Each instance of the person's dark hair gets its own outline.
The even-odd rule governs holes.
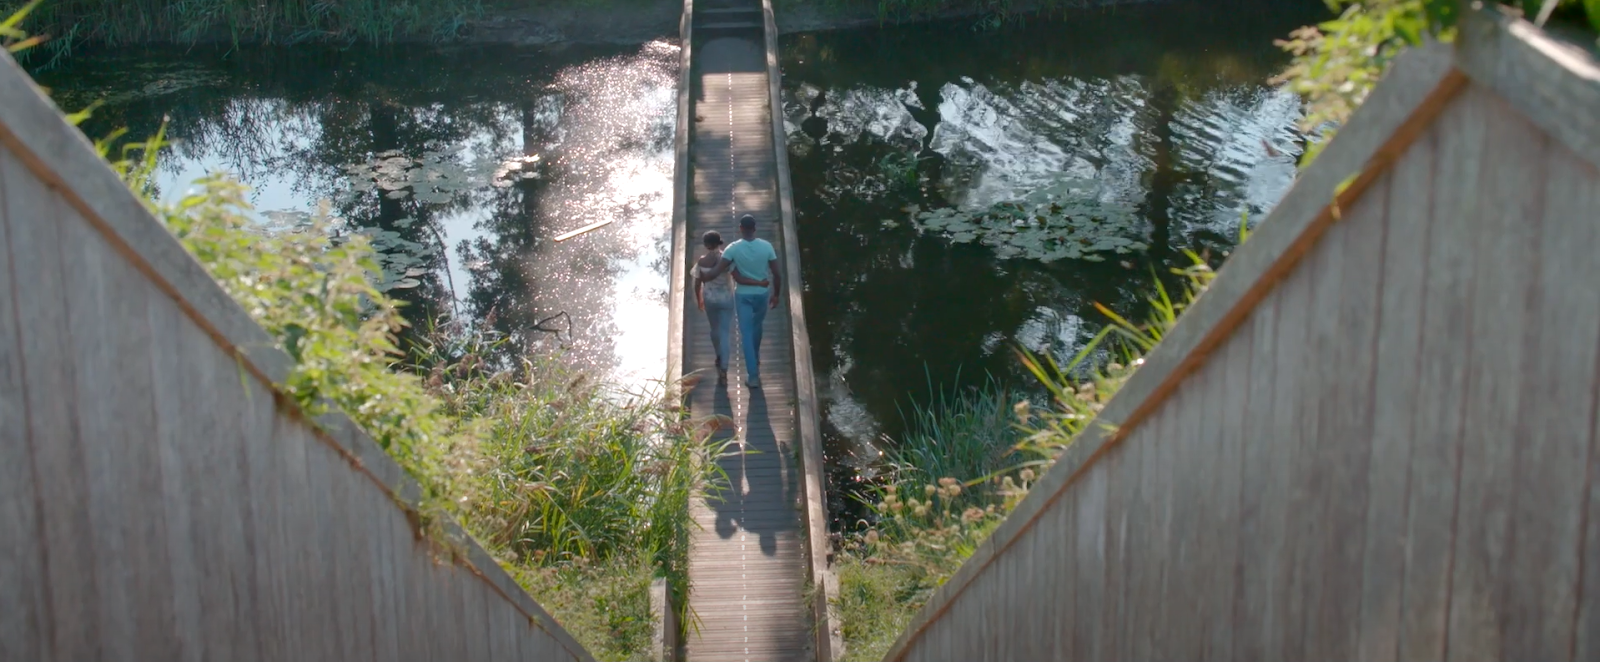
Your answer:
[[[749,214],[744,214],[739,220],[740,229],[753,229],[756,225],[756,220],[754,216]]]
[[[704,246],[709,249],[723,245],[724,242],[721,237],[720,234],[714,231],[709,231],[703,234],[702,241]]]

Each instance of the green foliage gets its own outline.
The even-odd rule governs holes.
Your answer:
[[[463,508],[484,540],[518,559],[533,559],[545,565],[641,556],[668,574],[680,573],[688,533],[685,525],[692,489],[701,478],[694,458],[706,450],[666,408],[657,393],[623,391],[552,361],[537,362],[522,358],[514,368],[488,371],[489,357],[476,349],[446,363],[435,361],[428,378],[444,403],[444,411],[458,419],[480,421],[474,479]]]
[[[952,391],[936,390],[930,379],[927,403],[913,402],[909,413],[903,412],[908,431],[899,441],[887,450],[886,460],[890,470],[889,479],[903,491],[918,490],[936,483],[942,478],[952,478],[967,486],[988,481],[994,473],[1011,467],[1019,460],[1012,448],[1021,440],[1022,434],[1015,426],[1009,392],[992,380],[983,388]]]
[[[369,276],[378,269],[365,238],[357,235],[335,245],[332,230],[324,220],[293,231],[268,232],[249,218],[244,187],[221,176],[202,178],[199,191],[160,211],[169,228],[224,288],[268,332],[295,363],[281,388],[314,417],[333,408],[346,412],[421,483],[428,499],[439,499],[451,492],[442,459],[453,450],[458,423],[443,415],[416,375],[393,369],[400,357],[393,336],[404,324],[395,303],[373,287]]]
[[[1303,128],[1309,132],[1327,129],[1344,122],[1383,76],[1393,59],[1406,49],[1423,43],[1427,38],[1450,42],[1455,36],[1456,0],[1328,0],[1331,8],[1340,12],[1338,18],[1316,25],[1299,28],[1278,44],[1294,56],[1290,67],[1275,79],[1306,98],[1307,105]],[[1319,153],[1323,141],[1308,147],[1302,163],[1309,163]]]
[[[1294,57],[1290,67],[1274,79],[1307,98],[1307,113],[1302,126],[1308,131],[1324,131],[1323,139],[1308,147],[1301,164],[1310,164],[1338,124],[1342,124],[1365,99],[1400,52],[1431,40],[1450,42],[1455,39],[1460,0],[1327,0],[1331,9],[1340,13],[1336,19],[1295,30],[1288,39],[1277,43]],[[1529,19],[1548,18],[1551,14],[1576,18],[1585,13],[1590,24],[1600,31],[1600,0],[1525,0],[1502,3],[1521,7]]]
[[[467,21],[482,14],[482,0],[345,0],[337,3],[324,0],[152,0],[47,0],[35,13],[37,31],[53,35],[52,48],[69,49],[78,43],[89,42],[114,45],[154,41],[190,43],[213,39],[236,42],[293,43],[313,40],[386,42],[409,37],[447,37],[455,34]],[[0,0],[0,14],[9,14],[22,5],[21,0]]]
[[[650,566],[630,555],[610,563],[576,563],[540,567],[516,566],[511,573],[587,651],[602,662],[632,662],[648,658],[654,627],[649,607]]]
[[[510,368],[497,368],[493,345],[470,335],[433,333],[420,362],[430,365],[426,380],[447,415],[474,423],[474,444],[451,455],[453,471],[465,477],[452,495],[466,527],[600,660],[638,660],[651,642],[648,584],[653,577],[665,576],[681,610],[687,591],[689,501],[696,482],[714,480],[694,458],[710,452],[657,394],[622,391],[557,362],[522,359]]]
[[[901,152],[893,152],[882,157],[878,162],[878,167],[887,187],[892,190],[900,191],[915,190],[922,180],[918,168],[921,161],[914,155]]]
[[[15,9],[9,13],[4,21],[0,21],[0,46],[10,53],[19,53],[43,41],[42,37],[31,37],[19,28],[22,21],[35,9],[40,5],[43,0],[32,0],[27,4]]]
[[[840,589],[836,601],[845,648],[844,662],[875,662],[882,659],[898,637],[910,624],[911,618],[937,587],[937,583],[927,581],[926,574],[914,567],[879,562],[874,564],[858,554],[847,553],[840,556],[837,565]],[[917,605],[911,608],[902,608],[901,605]]]

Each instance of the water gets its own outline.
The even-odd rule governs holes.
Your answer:
[[[1321,3],[1238,1],[1220,4],[1163,4],[976,29],[972,20],[787,36],[781,40],[784,90],[811,337],[829,457],[839,486],[870,472],[880,449],[904,433],[900,411],[935,388],[976,386],[991,376],[1012,388],[1030,388],[1014,349],[1072,357],[1104,322],[1093,303],[1139,317],[1156,279],[1189,262],[1183,250],[1208,251],[1214,258],[1231,247],[1242,214],[1263,218],[1291,184],[1302,141],[1298,100],[1264,83],[1287,62],[1271,41],[1325,16]],[[676,46],[663,41],[636,47],[574,48],[554,52],[503,48],[249,49],[230,51],[143,51],[86,59],[40,76],[68,109],[101,100],[90,135],[126,126],[131,136],[151,135],[166,117],[177,146],[162,157],[160,185],[170,199],[207,171],[230,170],[252,186],[263,220],[292,222],[320,209],[378,237],[389,281],[419,327],[443,315],[507,335],[521,351],[563,347],[571,360],[624,381],[657,380],[664,371]],[[1105,212],[1107,232],[1144,247],[1098,261],[1040,258],[1049,253],[988,235],[917,230],[918,212],[984,208],[1074,186],[1071,198]],[[563,243],[554,236],[608,218],[615,222]]]
[[[86,132],[96,136],[124,126],[134,138],[153,135],[165,116],[174,146],[160,161],[159,186],[165,199],[181,197],[197,177],[223,169],[253,187],[252,201],[265,221],[296,222],[324,207],[347,226],[375,234],[389,279],[418,330],[444,315],[505,334],[518,348],[540,351],[561,347],[574,362],[628,382],[656,381],[664,375],[667,275],[678,48],[664,41],[626,48],[572,49],[558,53],[509,49],[414,50],[305,48],[199,52],[147,51],[78,61],[70,68],[39,76],[67,109],[101,101]],[[554,236],[607,218],[612,224],[558,244]]]
[[[806,310],[824,412],[824,428],[836,485],[871,471],[880,450],[904,432],[901,412],[934,389],[981,385],[991,374],[1001,383],[1025,389],[1035,385],[1016,356],[1017,347],[1070,360],[1106,321],[1092,306],[1100,302],[1126,315],[1144,315],[1156,274],[1190,264],[1186,249],[1218,256],[1233,245],[1242,215],[1263,218],[1292,183],[1304,139],[1295,127],[1303,113],[1298,99],[1265,83],[1288,62],[1271,41],[1324,16],[1317,4],[1276,3],[1245,12],[1182,4],[1084,14],[981,32],[965,21],[874,30],[793,35],[782,39],[785,105],[806,285]],[[983,208],[1072,180],[1091,182],[1090,199],[1131,209],[1123,229],[1150,247],[1099,262],[1005,258],[1001,250],[975,242],[960,243],[914,228],[908,206]],[[918,162],[916,183],[905,186],[904,164]]]

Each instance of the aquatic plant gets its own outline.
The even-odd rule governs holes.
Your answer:
[[[981,209],[940,208],[926,211],[911,208],[912,223],[920,231],[934,233],[956,243],[978,243],[991,247],[1000,259],[1020,258],[1051,262],[1064,259],[1103,261],[1108,254],[1124,254],[1148,249],[1146,225],[1131,205],[1103,201],[1093,193],[1096,183],[1077,180],[1065,180],[1034,191],[1021,200],[1003,202]]]
[[[921,490],[947,477],[968,485],[985,482],[995,473],[1011,468],[1018,459],[1014,447],[1024,436],[1014,425],[1012,393],[991,377],[983,387],[947,390],[935,388],[930,376],[926,401],[913,401],[908,412],[903,409],[907,432],[886,449],[885,459],[888,466],[888,480],[902,490]]]
[[[390,150],[377,154],[369,161],[345,166],[349,184],[346,195],[353,197],[380,191],[389,199],[400,200],[411,198],[430,204],[444,204],[453,201],[457,194],[490,185],[496,188],[505,188],[522,179],[534,179],[541,176],[536,167],[542,159],[537,155],[521,157],[502,162],[484,160],[462,163],[456,158],[463,148],[449,150],[427,150],[417,157],[412,157],[399,150]]]
[[[915,189],[922,180],[918,169],[920,161],[915,155],[897,151],[888,154],[878,160],[878,169],[886,188],[891,190],[906,191]]]

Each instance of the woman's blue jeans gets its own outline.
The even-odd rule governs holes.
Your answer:
[[[708,299],[705,303],[705,310],[710,326],[711,338],[716,357],[717,368],[725,371],[728,367],[730,344],[735,308],[735,301],[730,298],[720,301]]]
[[[759,351],[762,335],[763,322],[768,309],[769,293],[740,294],[736,295],[736,307],[748,379],[752,381],[758,380],[760,374],[759,365]]]

